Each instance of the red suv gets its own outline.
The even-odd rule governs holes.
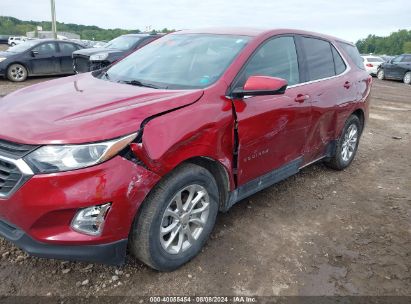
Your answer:
[[[165,36],[135,52],[109,68],[93,72],[36,84],[8,95],[0,101],[0,234],[30,254],[41,257],[120,264],[124,261],[127,247],[134,256],[153,268],[165,271],[177,268],[198,254],[213,228],[218,211],[225,211],[238,201],[296,173],[305,166],[321,160],[337,171],[346,168],[353,160],[368,113],[371,78],[364,69],[361,57],[354,45],[336,38],[297,30],[209,29],[194,31],[182,31]]]

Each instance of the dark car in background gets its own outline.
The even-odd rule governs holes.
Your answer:
[[[379,68],[377,72],[377,76],[380,80],[385,79],[402,80],[406,84],[411,84],[411,54],[403,54],[394,58],[387,62],[382,63]]]
[[[0,44],[8,44],[9,35],[0,35]]]
[[[100,69],[110,65],[112,63],[147,44],[161,37],[163,35],[151,34],[127,34],[118,37],[108,42],[104,47],[96,48],[95,47],[81,50],[73,53],[73,68],[75,72],[80,73],[87,72]]]
[[[0,76],[6,77],[10,80],[16,82],[24,81],[29,76],[69,74],[73,74],[72,65],[72,52],[83,48],[82,45],[69,41],[65,41],[50,39],[42,39],[40,40],[29,40],[20,44],[11,47],[6,51],[0,53]]]

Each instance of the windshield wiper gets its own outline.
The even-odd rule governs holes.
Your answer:
[[[161,89],[162,87],[152,84],[139,81],[140,80],[130,80],[128,81],[122,80],[117,81],[120,83],[128,84],[136,86],[146,87],[156,89]]]

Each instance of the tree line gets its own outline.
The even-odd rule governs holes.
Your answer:
[[[391,55],[398,55],[404,53],[411,53],[411,30],[398,30],[397,32],[393,32],[388,36],[384,37],[380,37],[375,35],[369,35],[367,38],[356,41],[356,45],[360,53],[366,54],[370,53],[384,55],[382,54]]]
[[[138,29],[131,30],[119,29],[120,28],[112,29],[105,29],[95,26],[89,26],[70,23],[65,23],[57,22],[57,31],[76,33],[82,38],[80,39],[102,41],[107,41],[115,38],[121,35],[131,33],[139,33],[142,31]],[[44,31],[51,31],[51,21],[25,21],[12,17],[4,16],[0,16],[0,35],[6,35],[25,36],[27,32],[36,31],[37,26],[41,26]],[[151,30],[152,34],[157,32],[166,33],[174,31],[166,28],[159,30]]]

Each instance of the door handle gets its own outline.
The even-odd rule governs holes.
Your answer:
[[[295,99],[295,102],[302,103],[306,100],[309,99],[309,95],[305,94],[298,94]]]
[[[344,84],[344,87],[347,89],[349,89],[351,85],[352,84],[348,81],[347,80]]]

